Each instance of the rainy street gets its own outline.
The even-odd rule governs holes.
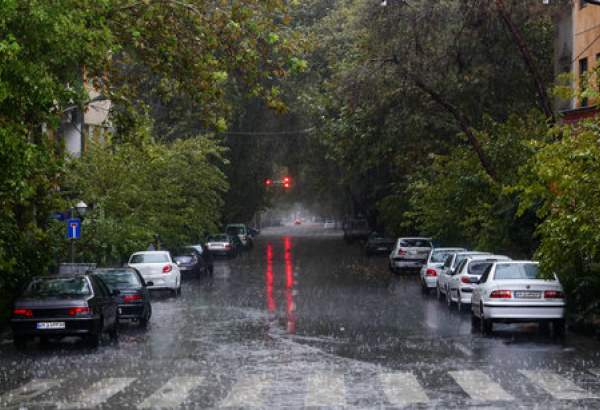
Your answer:
[[[22,353],[14,349],[9,331],[0,340],[0,408],[198,408],[245,407],[456,408],[598,408],[600,404],[600,353],[594,340],[570,333],[561,342],[532,325],[497,325],[493,336],[482,336],[471,328],[470,314],[449,309],[432,294],[422,295],[416,274],[390,275],[386,256],[367,258],[359,244],[345,245],[340,232],[318,226],[305,225],[265,229],[256,240],[254,248],[235,260],[217,260],[213,279],[186,279],[180,299],[160,294],[153,295],[153,316],[146,332],[129,325],[122,326],[118,344],[105,339],[96,351],[75,339],[30,346]]]

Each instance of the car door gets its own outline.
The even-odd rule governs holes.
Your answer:
[[[108,328],[112,326],[116,320],[117,308],[117,304],[113,296],[108,288],[101,279],[95,276],[91,276],[90,279],[94,282],[95,292],[97,299],[98,306],[101,310],[104,321],[104,329]]]
[[[480,304],[482,292],[484,291],[485,284],[487,281],[494,264],[491,264],[484,272],[481,277],[477,284],[473,284],[472,302],[472,306],[476,306]]]
[[[455,257],[455,254],[451,255],[449,255],[446,259],[439,278],[439,287],[445,294],[446,286],[449,276],[450,278],[449,273]]]
[[[459,288],[459,284],[461,273],[463,273],[463,269],[466,273],[466,268],[468,261],[468,259],[463,259],[454,271],[454,275],[450,276],[449,283],[448,287],[450,291],[450,295],[451,293]]]

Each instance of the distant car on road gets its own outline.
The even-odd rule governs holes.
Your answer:
[[[507,256],[501,255],[482,255],[478,256],[471,256],[461,261],[455,270],[455,274],[450,279],[448,283],[448,291],[446,295],[447,306],[450,308],[454,302],[457,304],[458,311],[462,310],[464,304],[470,305],[473,290],[484,271],[496,261],[508,261],[512,259]]]
[[[114,297],[118,295],[118,291],[111,292],[104,282],[98,276],[90,274],[78,274],[65,276],[43,276],[32,279],[21,296],[14,304],[10,320],[15,348],[21,349],[26,347],[27,342],[35,337],[40,337],[41,342],[46,342],[49,338],[69,336],[81,336],[93,347],[98,346],[102,334],[107,332],[113,340],[118,338],[117,302]]]
[[[369,256],[379,254],[384,254],[388,255],[394,247],[395,243],[395,239],[378,232],[372,232],[369,236],[365,246],[366,255]]]
[[[468,251],[460,252],[450,253],[446,259],[437,280],[436,289],[436,293],[438,300],[442,300],[442,296],[447,297],[449,281],[454,274],[456,267],[465,259],[472,256],[485,255],[490,255],[490,252]]]
[[[423,292],[429,292],[430,289],[436,288],[438,277],[442,271],[443,264],[448,256],[453,253],[464,251],[467,249],[462,248],[453,248],[448,247],[444,248],[435,248],[430,251],[427,261],[420,270],[420,278]]]
[[[561,284],[555,274],[549,279],[543,278],[539,270],[539,263],[531,261],[503,261],[493,263],[484,272],[473,292],[471,308],[474,327],[478,324],[483,334],[492,333],[494,322],[529,322],[552,323],[553,331],[556,336],[562,336],[565,331],[565,295]]]
[[[389,266],[391,271],[395,273],[405,269],[419,269],[426,263],[429,253],[432,248],[431,238],[419,237],[408,237],[406,238],[399,238],[389,256]]]
[[[329,219],[325,221],[323,225],[324,229],[334,229],[335,227],[335,221]]]
[[[212,253],[208,249],[207,245],[202,243],[198,243],[198,244],[186,246],[184,250],[188,255],[191,253],[197,255],[197,264],[199,265],[200,273],[212,275],[214,270],[214,261]]]
[[[193,252],[179,254],[173,258],[180,270],[182,275],[194,276],[198,277],[206,272],[206,267],[199,262],[200,257]]]
[[[244,224],[228,224],[225,229],[225,232],[230,235],[237,235],[245,248],[248,249],[253,246],[253,242],[252,238],[249,233],[248,227]]]
[[[235,243],[232,236],[222,233],[224,234],[220,234],[212,235],[207,238],[207,249],[214,255],[226,256],[231,258],[236,256],[238,251]],[[240,247],[242,246],[240,241]]]
[[[303,222],[299,219],[296,219],[294,222],[295,225],[299,225]]]
[[[348,243],[352,243],[358,240],[367,240],[371,230],[367,220],[365,219],[359,218],[357,219],[349,219],[344,222],[343,227],[343,234],[344,240]]]
[[[134,320],[143,328],[147,327],[149,321],[152,315],[152,309],[150,295],[147,286],[153,286],[152,282],[146,283],[140,273],[135,268],[117,268],[113,269],[95,269],[94,274],[100,277],[113,293],[117,289],[119,294],[116,298],[118,305],[118,320]]]
[[[128,263],[129,267],[135,268],[139,271],[146,282],[152,282],[153,286],[148,286],[149,289],[163,289],[170,290],[175,297],[181,294],[181,273],[179,268],[172,258],[168,251],[145,251],[143,252],[137,252],[131,255]]]

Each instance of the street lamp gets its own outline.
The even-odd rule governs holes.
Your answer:
[[[87,212],[88,208],[87,204],[84,202],[83,201],[79,201],[75,206],[75,208],[80,217],[82,217],[83,218]]]
[[[74,222],[76,217],[75,213],[82,219],[87,212],[89,206],[85,202],[79,201],[75,206],[71,207],[70,211],[71,215],[71,219],[69,222],[70,225],[73,221],[75,225],[73,226],[68,226],[67,229],[71,229],[76,230],[78,224],[80,228],[80,222]],[[73,232],[71,237],[71,263],[74,264],[75,262],[75,241],[77,238],[75,232]]]

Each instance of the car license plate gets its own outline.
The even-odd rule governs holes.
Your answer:
[[[541,297],[541,292],[537,291],[515,291],[515,298],[526,299],[540,299]]]
[[[37,329],[65,329],[65,322],[38,322],[37,325]]]

